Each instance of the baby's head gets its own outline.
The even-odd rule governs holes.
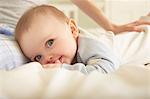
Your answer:
[[[20,19],[17,24],[15,31],[15,36],[25,56],[31,59],[31,61],[37,61],[41,63],[41,64],[56,63],[65,63],[70,64],[73,60],[76,53],[77,47],[78,28],[73,20],[66,17],[63,12],[52,6],[46,5],[40,5],[42,6],[37,6],[27,11]]]

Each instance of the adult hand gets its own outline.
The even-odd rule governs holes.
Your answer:
[[[123,32],[134,32],[132,31],[136,32],[140,32],[145,30],[141,27],[139,26],[144,25],[150,25],[150,21],[138,20],[124,25],[117,25],[113,24],[112,26],[112,30],[115,34],[119,34]]]

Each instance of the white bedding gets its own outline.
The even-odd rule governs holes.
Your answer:
[[[23,66],[14,70],[10,71],[1,71],[0,74],[0,99],[101,99],[99,98],[106,99],[146,99],[150,98],[150,67],[141,65],[132,64],[132,65],[127,64],[121,67],[116,73],[105,75],[99,73],[95,71],[88,76],[86,76],[76,71],[70,71],[63,69],[55,68],[57,69],[43,69],[40,65],[40,64],[34,62]]]
[[[0,70],[0,99],[101,99],[99,98],[106,99],[146,99],[150,98],[150,65],[144,66],[143,64],[150,62],[150,28],[148,25],[145,32],[139,33],[134,33],[119,35],[115,37],[110,33],[104,34],[106,33],[102,33],[97,32],[98,39],[103,40],[106,44],[110,44],[115,51],[121,64],[119,70],[111,74],[106,75],[98,73],[96,71],[87,76],[84,75],[79,72],[75,71],[70,71],[63,69],[58,68],[54,69],[43,69],[41,65],[35,62],[24,65],[11,71]]]

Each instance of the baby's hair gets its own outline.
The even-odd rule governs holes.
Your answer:
[[[19,20],[16,26],[15,31],[15,37],[17,41],[21,38],[22,33],[27,32],[31,25],[33,19],[37,17],[38,16],[50,16],[54,15],[56,19],[57,18],[59,21],[66,22],[67,22],[68,19],[66,15],[61,11],[56,8],[56,7],[48,5],[38,5],[40,6],[36,6],[26,11]]]

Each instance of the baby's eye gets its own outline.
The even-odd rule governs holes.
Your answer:
[[[47,41],[47,45],[48,47],[52,46],[54,40],[52,39]]]
[[[40,62],[39,61],[41,60],[42,56],[41,55],[37,55],[36,57],[35,55],[34,61]]]

